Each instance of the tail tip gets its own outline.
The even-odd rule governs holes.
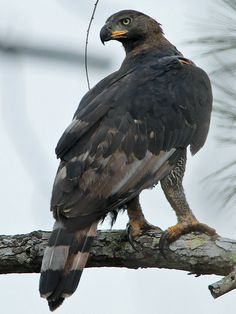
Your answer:
[[[48,300],[48,304],[50,311],[54,311],[55,310],[63,303],[64,299],[63,297],[60,297],[55,300]]]

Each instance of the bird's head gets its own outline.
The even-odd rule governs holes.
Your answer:
[[[160,36],[163,34],[162,29],[159,23],[150,17],[140,12],[132,10],[124,10],[114,14],[108,18],[105,24],[102,28],[100,32],[100,37],[103,44],[107,41],[111,40],[115,40],[119,41],[124,45],[125,49],[136,44],[141,43],[145,41],[150,37],[154,38],[159,35]]]

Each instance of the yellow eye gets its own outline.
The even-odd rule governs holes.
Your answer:
[[[128,25],[131,23],[131,19],[129,18],[123,18],[125,19],[121,19],[123,20],[121,21],[123,25],[127,26]]]

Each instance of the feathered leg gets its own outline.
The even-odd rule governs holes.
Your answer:
[[[40,287],[39,286],[40,293],[43,298],[47,298],[50,310],[52,311],[62,304],[65,298],[70,296],[76,289],[79,283],[82,272],[89,256],[89,251],[93,240],[96,235],[97,226],[97,222],[96,222],[82,230],[72,233],[68,232],[61,223],[57,221],[54,226],[49,242],[44,254],[41,268]]]
[[[135,248],[132,240],[149,230],[153,230],[161,232],[161,229],[148,223],[144,216],[139,200],[139,196],[137,196],[131,200],[126,204],[127,206],[127,213],[129,218],[129,222],[127,225],[127,232],[129,241],[131,245]]]
[[[178,223],[173,226],[168,228],[163,234],[160,240],[159,246],[162,253],[168,248],[168,244],[175,241],[182,235],[188,233],[192,231],[196,231],[205,233],[211,236],[216,235],[216,231],[212,228],[205,224],[199,222],[194,215],[191,210],[188,204],[185,196],[184,189],[182,183],[185,170],[186,160],[186,154],[179,159],[175,168],[171,172],[168,176],[161,180],[161,185],[167,199],[177,215]]]

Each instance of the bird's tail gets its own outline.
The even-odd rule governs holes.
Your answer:
[[[82,230],[72,233],[68,232],[60,222],[55,222],[55,224],[47,247],[44,254],[41,269],[41,273],[39,290],[42,297],[47,299],[51,312],[61,305],[65,298],[74,293],[79,283],[82,272],[89,256],[89,251],[93,240],[96,235],[97,226],[97,222],[96,222]]]

